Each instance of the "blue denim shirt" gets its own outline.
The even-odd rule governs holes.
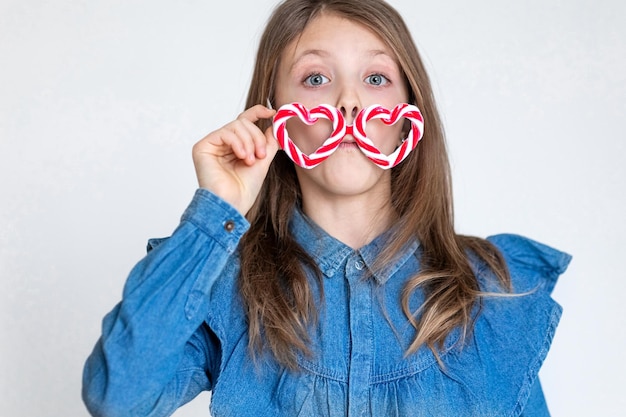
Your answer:
[[[406,358],[404,354],[415,333],[399,306],[399,297],[406,279],[420,270],[418,241],[410,242],[387,267],[371,276],[370,269],[392,232],[387,232],[357,251],[332,238],[297,210],[290,224],[297,241],[313,256],[322,271],[326,303],[320,306],[320,321],[311,332],[312,357],[299,357],[299,371],[283,369],[267,354],[255,366],[248,354],[247,324],[236,283],[239,270],[238,242],[249,226],[244,217],[226,203],[205,190],[198,190],[171,238],[150,241],[148,255],[134,267],[126,283],[122,300],[103,320],[102,335],[86,363],[83,378],[83,399],[94,416],[168,416],[203,390],[212,390],[211,412],[214,417],[339,416],[543,416],[548,414],[537,374],[549,348],[562,310],[549,294],[570,260],[570,256],[517,235],[499,235],[489,239],[501,250],[509,266],[515,291],[529,294],[515,297],[485,297],[472,334],[461,344],[459,330],[452,331],[440,353],[444,366],[440,367],[431,351],[424,347]],[[484,291],[497,289],[489,272],[479,270],[478,276]],[[419,306],[423,295],[416,293],[411,307]]]

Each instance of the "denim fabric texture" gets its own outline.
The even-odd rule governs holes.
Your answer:
[[[357,251],[329,236],[297,209],[291,221],[292,233],[318,264],[324,276],[325,303],[321,304],[319,323],[311,331],[312,357],[299,357],[299,371],[286,370],[265,354],[255,366],[248,354],[247,323],[236,284],[239,271],[238,242],[250,225],[236,210],[206,190],[199,189],[171,237],[149,241],[147,256],[133,268],[124,288],[122,301],[103,319],[101,336],[84,366],[83,399],[93,416],[168,416],[203,390],[212,390],[211,415],[215,417],[338,416],[456,416],[549,416],[537,374],[546,356],[561,315],[561,307],[549,296],[559,275],[566,269],[571,256],[517,235],[499,235],[489,238],[502,252],[510,269],[515,292],[526,294],[513,297],[484,297],[473,332],[461,343],[459,330],[452,331],[440,353],[444,368],[439,366],[432,352],[424,346],[411,356],[404,354],[415,334],[398,303],[405,281],[420,270],[419,241],[409,242],[394,260],[373,275],[371,271],[375,260],[393,233],[392,229]],[[490,272],[476,265],[482,290],[499,291]],[[424,297],[417,292],[410,307],[419,308]]]

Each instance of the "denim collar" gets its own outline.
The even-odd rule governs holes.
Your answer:
[[[379,285],[385,284],[389,279],[410,257],[414,256],[419,246],[418,240],[414,238],[407,242],[396,255],[393,260],[378,270],[374,269],[376,259],[393,237],[394,233],[394,226],[377,237],[373,241],[357,250],[353,249],[330,235],[303,213],[300,208],[296,208],[293,212],[290,224],[290,229],[296,240],[303,248],[317,263],[321,271],[326,277],[331,278],[341,269],[347,258],[353,255],[360,255]]]

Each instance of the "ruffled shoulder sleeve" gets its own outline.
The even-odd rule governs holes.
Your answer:
[[[484,291],[501,293],[492,295],[488,294],[481,299],[481,308],[476,319],[473,331],[466,340],[464,346],[456,352],[451,352],[446,362],[448,376],[462,383],[483,407],[481,411],[490,415],[505,415],[518,416],[522,414],[533,392],[538,386],[537,373],[546,357],[563,309],[550,295],[560,274],[564,272],[571,259],[570,255],[521,236],[504,234],[487,238],[502,252],[510,272],[513,288],[513,294],[503,293],[501,289],[497,291],[494,276],[487,270],[480,271],[478,275]]]
[[[566,269],[571,260],[571,256],[548,246],[522,236],[511,234],[498,234],[486,239],[498,248],[506,260],[512,280],[514,292],[524,292],[532,290],[542,291],[550,295],[559,277]]]

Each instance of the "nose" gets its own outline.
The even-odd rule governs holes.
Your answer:
[[[346,120],[346,124],[348,125],[352,125],[359,111],[359,107],[355,105],[349,106],[342,105],[338,108]]]
[[[347,125],[352,125],[357,115],[361,109],[361,103],[359,95],[357,91],[358,86],[350,85],[342,85],[338,99],[337,107],[342,114],[345,120]]]

